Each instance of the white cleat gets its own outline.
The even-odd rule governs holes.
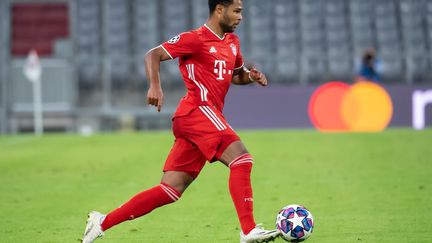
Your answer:
[[[82,243],[90,243],[94,242],[97,238],[102,237],[104,234],[103,229],[102,231],[101,225],[106,216],[98,212],[95,211],[91,211],[88,216],[86,228],[83,236]]]
[[[240,243],[256,243],[267,242],[272,241],[280,235],[280,232],[276,230],[267,230],[263,229],[262,225],[260,224],[259,224],[255,226],[255,228],[246,235],[245,236],[243,232],[240,232]]]

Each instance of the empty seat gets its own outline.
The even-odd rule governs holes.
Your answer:
[[[79,0],[77,6],[77,13],[78,17],[77,22],[77,44],[79,53],[90,53],[97,56],[101,52],[100,47],[100,7],[97,1],[87,0]]]
[[[101,35],[100,30],[101,26],[100,19],[101,10],[98,1],[88,0],[78,0],[76,11],[78,18],[76,21],[77,50],[78,52],[77,56],[78,68],[78,74],[80,85],[84,85],[88,88],[94,86],[100,82],[101,78],[101,65],[100,61],[101,57]]]
[[[325,51],[325,24],[323,20],[322,11],[322,1],[314,1],[306,0],[304,1],[299,1],[300,15],[299,17],[300,21],[300,26],[301,48],[303,54],[308,56],[315,55],[324,55]]]
[[[69,9],[67,3],[62,2],[56,3],[25,3],[16,3],[12,4],[11,15],[12,30],[11,31],[11,52],[13,55],[20,56],[27,55],[31,49],[36,49],[41,56],[49,56],[53,54],[55,40],[59,38],[67,38],[69,35]]]
[[[299,82],[300,74],[299,59],[296,57],[276,57],[275,62],[275,70],[276,76],[275,74],[276,81],[283,83],[297,83]]]
[[[108,71],[109,76],[114,85],[120,86],[128,84],[131,79],[131,73],[132,67],[131,63],[132,59],[131,37],[130,30],[129,15],[131,15],[130,9],[128,1],[118,0],[108,0],[104,2],[104,14],[105,28],[103,32],[104,39],[103,44],[103,51],[108,59],[109,67],[105,65],[106,71]]]
[[[195,29],[198,28],[204,24],[205,24],[209,14],[208,2],[207,1],[197,0],[192,0],[193,23],[192,29],[193,28]]]
[[[89,55],[85,54],[80,54],[78,57],[78,75],[80,84],[85,86],[88,87],[92,87],[99,83],[101,79],[101,68],[100,57],[98,56]]]
[[[114,55],[110,56],[109,61],[109,67],[106,68],[108,68],[110,77],[114,85],[118,85],[121,86],[127,84],[130,79],[131,81],[131,72],[130,57],[127,55],[118,54],[120,55]]]
[[[327,62],[328,64],[328,74],[327,76],[328,80],[350,81],[353,77],[353,65],[352,61],[351,54],[342,51],[338,53],[336,52],[332,53],[331,55],[329,54],[327,58],[328,58]]]
[[[276,55],[275,66],[276,64],[276,74],[286,76],[288,75],[286,72],[291,72],[288,70],[284,71],[282,67],[286,66],[291,70],[297,71],[297,74],[288,74],[291,76],[297,76],[296,80],[298,77],[299,68],[289,68],[293,66],[289,63],[297,63],[299,58],[300,52],[300,38],[298,14],[298,8],[297,1],[293,0],[279,0],[275,2],[274,8],[275,34],[274,32],[275,38],[274,39]],[[294,61],[288,61],[290,60],[296,60]],[[278,72],[283,72],[279,74]],[[287,59],[287,61],[283,60]]]
[[[314,17],[321,15],[322,11],[322,1],[308,0],[302,0],[297,2],[299,2],[299,5],[300,15],[306,17],[304,18],[310,17]]]
[[[104,45],[104,51],[109,55],[113,54],[116,55],[129,55],[130,51],[129,17],[129,7],[127,1],[119,0],[108,0],[104,2],[106,3],[105,8],[106,8],[104,18],[105,18]]]
[[[303,55],[301,61],[301,78],[300,76],[301,83],[305,84],[310,83],[316,83],[324,81],[324,80],[327,70],[325,57],[320,55],[315,56],[311,56]]]
[[[260,0],[251,0],[249,3],[249,24],[250,28],[249,31],[252,32],[259,30],[261,34],[255,34],[250,36],[250,51],[253,62],[262,70],[267,73],[271,73],[273,65],[272,64],[273,60],[270,58],[274,53],[273,45],[268,43],[273,43],[275,33],[271,16],[273,16],[273,7],[269,4]]]
[[[132,35],[133,41],[133,54],[132,58],[133,62],[133,66],[136,72],[138,82],[142,83],[146,83],[146,79],[144,67],[144,54],[152,48],[157,46],[163,40],[160,40],[160,33],[157,14],[158,10],[157,1],[151,0],[134,0],[133,3],[133,31]]]
[[[163,29],[162,33],[164,41],[170,39],[174,36],[178,34],[190,30],[189,22],[189,18],[190,12],[189,14],[188,0],[166,0],[162,1],[163,7]]]
[[[401,23],[402,40],[405,51],[407,55],[419,55],[423,54],[427,52],[427,39],[425,35],[423,22],[424,18],[424,11],[425,13],[423,2],[419,1],[413,1],[401,0],[399,3]]]
[[[362,16],[366,18],[370,17],[371,12],[372,9],[371,0],[364,0],[360,1],[356,0],[350,0],[349,3],[349,10],[352,16]]]
[[[378,57],[379,57],[381,68],[381,75],[383,82],[389,83],[402,82],[403,82],[404,77],[403,76],[404,70],[404,66],[402,56],[396,53],[386,54],[382,55],[384,54],[379,53]]]
[[[431,72],[430,61],[428,56],[423,54],[424,55],[408,55],[405,57],[406,73],[406,81],[409,83],[414,83],[425,82],[430,81],[431,76]]]
[[[427,53],[427,47],[426,43],[427,41],[423,31],[419,29],[407,29],[403,31],[403,42],[405,50],[406,55],[421,55]]]

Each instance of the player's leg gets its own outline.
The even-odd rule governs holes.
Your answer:
[[[102,224],[103,231],[105,231],[117,224],[140,217],[149,213],[155,209],[164,205],[172,203],[178,200],[187,187],[193,180],[191,176],[184,172],[176,171],[166,171],[163,176],[160,184],[154,187],[137,194],[128,201],[108,214]]]
[[[83,239],[84,243],[90,243],[103,235],[105,231],[114,226],[127,220],[131,220],[142,216],[149,213],[155,209],[164,205],[169,204],[178,200],[186,189],[198,175],[205,163],[205,159],[195,146],[185,139],[179,138],[176,141],[168,157],[164,167],[164,172],[160,184],[136,195],[116,209],[111,212],[106,216],[97,212],[90,212],[85,233]]]
[[[248,152],[242,142],[239,140],[231,143],[223,152],[219,159],[220,161],[230,168],[229,187],[230,193],[238,215],[242,230],[246,234],[250,232],[256,225],[253,215],[253,196],[250,178],[252,167],[253,159]]]
[[[182,194],[198,175],[205,163],[205,159],[196,146],[187,140],[181,137],[177,138],[166,160],[163,171],[164,171],[160,184],[150,189],[140,193],[114,211],[108,214],[102,225],[104,231],[115,225],[124,221],[133,219],[144,215],[150,212],[156,208],[176,201],[180,198]]]
[[[116,209],[105,215],[95,211],[90,213],[83,239],[83,243],[91,243],[96,239],[104,235],[104,232],[114,226],[128,220],[132,220],[147,214],[155,209],[164,205],[172,203],[178,200],[193,180],[193,179],[187,172],[173,171],[165,171],[160,184],[154,187],[139,193]]]
[[[256,225],[253,214],[253,193],[250,178],[253,162],[253,158],[240,140],[232,141],[229,139],[223,139],[223,143],[230,143],[223,152],[219,158],[219,160],[230,168],[229,187],[230,193],[236,209],[242,230],[240,234],[240,242],[265,242],[270,241],[279,236],[279,233],[275,230],[264,230],[260,225]]]

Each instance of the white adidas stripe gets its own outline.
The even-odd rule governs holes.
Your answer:
[[[237,165],[246,163],[250,163],[253,164],[253,161],[251,160],[246,160],[244,161],[238,161],[233,163],[229,165],[230,168]]]
[[[172,193],[172,195],[174,195],[178,200],[179,198],[179,196],[178,196],[176,191],[172,188],[168,187],[164,185],[163,185],[166,189]]]
[[[161,184],[161,187],[168,195],[169,196],[175,201],[177,201],[179,198],[176,194],[169,190],[169,188]]]
[[[174,201],[177,201],[177,199],[170,194],[167,190],[162,187],[162,191],[163,189],[167,195]]]
[[[223,123],[219,118],[209,106],[203,106],[203,107],[215,120],[220,126],[224,131],[226,128],[226,127]]]
[[[238,156],[238,157],[231,161],[228,165],[230,167],[234,164],[238,162],[248,161],[249,162],[253,163],[253,157],[249,155],[249,156],[244,157],[246,158],[242,158],[241,157],[245,156],[246,155],[245,154]],[[240,158],[241,158],[240,160],[239,158]]]
[[[200,83],[195,79],[194,65],[193,63],[191,67],[193,80],[198,86],[200,86],[202,90],[202,101],[207,101],[207,97],[208,91],[204,86],[204,85]]]
[[[230,167],[235,164],[239,163],[240,162],[245,162],[245,161],[253,163],[253,159],[251,158],[246,158],[239,160],[235,160],[230,163],[229,166]]]
[[[201,101],[207,101],[207,97],[208,91],[204,86],[195,79],[194,68],[194,64],[187,64],[186,67],[188,72],[188,76],[190,80],[191,80],[197,85],[200,90],[201,96]]]
[[[161,187],[173,201],[177,201],[179,198],[176,194],[169,190],[169,188],[161,184],[160,185]]]
[[[204,106],[199,106],[199,108],[209,119],[216,127],[219,131],[220,131],[224,130],[208,113],[203,107]]]

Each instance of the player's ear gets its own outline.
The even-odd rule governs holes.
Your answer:
[[[225,6],[221,4],[217,4],[215,9],[214,13],[216,13],[219,18],[222,14],[224,10]]]

